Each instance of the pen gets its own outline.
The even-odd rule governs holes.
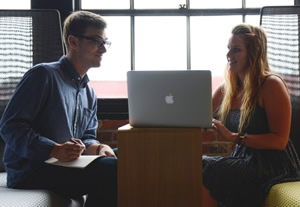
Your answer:
[[[80,143],[73,138],[71,138],[70,141],[75,144],[82,145]],[[85,146],[84,145],[84,147],[85,147]]]
[[[79,144],[80,145],[79,141],[78,143],[74,138],[71,138],[70,141],[75,144]]]

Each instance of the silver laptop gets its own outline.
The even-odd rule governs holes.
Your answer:
[[[207,70],[193,70],[189,71],[185,70],[186,71],[130,71],[127,73],[128,93],[129,121],[131,126],[136,127],[185,127],[208,128],[212,126],[212,100],[211,77],[211,72]]]

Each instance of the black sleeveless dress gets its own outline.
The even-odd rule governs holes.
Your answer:
[[[300,180],[300,172],[299,159],[290,139],[284,151],[276,150],[263,150],[251,148],[244,145],[236,145],[231,156],[227,157],[213,156],[215,157],[203,156],[203,184],[211,193],[214,198],[220,202],[219,206],[224,207],[258,207],[262,205],[271,187],[275,184],[291,181],[296,181]],[[252,119],[246,130],[246,133],[251,134],[261,134],[269,132],[267,117],[264,109],[257,105],[257,106]],[[239,110],[231,110],[228,116],[225,126],[232,132],[237,132],[239,124],[240,112]]]

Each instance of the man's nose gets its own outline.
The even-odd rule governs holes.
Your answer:
[[[105,45],[101,45],[100,47],[99,45],[99,48],[102,53],[106,53],[107,49],[106,49]]]

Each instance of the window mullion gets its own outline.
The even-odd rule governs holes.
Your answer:
[[[130,0],[130,10],[134,10],[134,0]]]
[[[131,16],[131,25],[130,23],[131,27],[131,70],[135,70],[135,17],[133,16]]]
[[[131,70],[135,70],[135,16],[131,14],[133,14],[134,13],[133,11],[135,10],[134,5],[134,0],[130,0],[130,5],[131,15],[130,17],[131,25],[130,23],[131,29]]]
[[[190,7],[190,0],[186,0],[186,7],[189,11]]]
[[[245,9],[246,7],[246,0],[242,0],[242,9]],[[245,23],[245,21],[246,17],[245,19],[246,14],[244,13],[243,12],[242,18],[242,22]]]
[[[187,70],[191,70],[191,33],[190,28],[191,30],[190,25],[190,15],[187,15],[187,24],[186,28],[187,34],[187,41],[186,39],[187,43]],[[190,0],[186,0],[186,8],[188,12],[186,13],[189,14],[190,8]]]
[[[190,16],[185,17],[187,18],[187,29],[186,27],[187,33],[187,70],[191,70],[191,43],[190,28],[191,30],[190,25]]]

